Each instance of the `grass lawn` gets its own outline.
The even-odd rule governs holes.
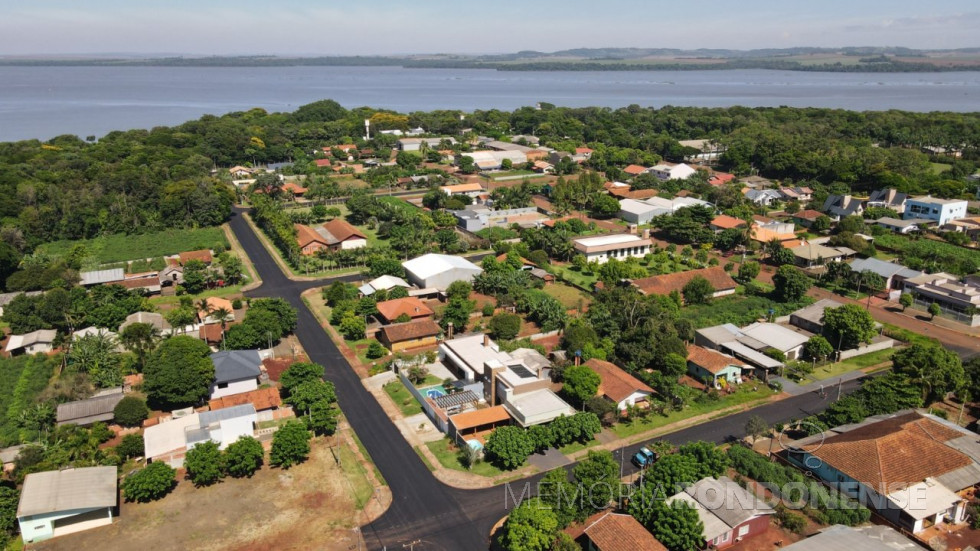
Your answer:
[[[370,455],[357,435],[352,431],[349,433],[360,452],[362,457],[369,461],[373,468],[376,480],[380,482],[383,486],[387,486],[387,482],[381,474]]]
[[[588,306],[591,300],[584,292],[577,288],[557,282],[544,286],[542,290],[547,294],[556,299],[564,305],[566,309],[581,309]]]
[[[894,348],[873,352],[845,360],[841,362],[826,365],[816,368],[808,377],[808,379],[815,380],[822,380],[838,376],[848,372],[867,367],[888,361],[897,350]]]
[[[943,163],[929,163],[931,172],[935,175],[939,175],[943,173],[952,169],[952,165]]]
[[[400,380],[400,378],[387,384],[383,387],[385,391],[399,408],[405,417],[422,413],[422,407]]]
[[[597,274],[593,274],[589,272],[583,272],[574,270],[569,266],[563,266],[553,265],[556,276],[561,276],[567,281],[584,288],[592,289],[598,278]]]
[[[730,407],[765,399],[773,395],[773,391],[759,381],[743,384],[735,394],[723,397],[716,401],[689,404],[680,411],[672,411],[665,416],[653,414],[645,420],[640,420],[629,423],[618,423],[610,429],[620,438],[631,436],[704,414]],[[758,389],[753,391],[752,387],[757,385]]]
[[[347,446],[337,446],[335,449],[337,454],[337,458],[344,473],[346,478],[350,483],[355,505],[358,510],[363,509],[374,493],[374,486],[367,476],[367,472],[363,465],[358,461],[353,451]]]
[[[932,345],[941,346],[940,342],[936,339],[923,335],[889,324],[884,324],[884,329],[883,333],[887,336],[906,343],[910,345],[913,344]]]
[[[467,469],[461,464],[457,455],[458,449],[447,437],[443,439],[425,444],[437,458],[443,467],[464,472],[467,472],[482,476],[493,477],[503,474],[507,472],[500,469],[485,461],[480,461],[470,469]]]
[[[83,245],[89,254],[87,260],[95,264],[101,264],[165,256],[198,249],[214,248],[219,245],[228,250],[229,244],[221,226],[195,229],[177,229],[133,235],[117,234],[83,240],[64,240],[45,244],[38,248],[51,256],[66,256],[75,245]]]
[[[240,284],[207,290],[197,295],[189,295],[193,299],[195,303],[204,298],[215,297],[227,298],[232,301],[232,297],[239,298],[243,295],[241,291],[243,285]],[[170,296],[156,296],[149,298],[149,302],[157,306],[166,305],[177,305],[180,301],[181,296],[172,295]]]

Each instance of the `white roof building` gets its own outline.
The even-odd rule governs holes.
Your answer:
[[[685,179],[696,173],[695,169],[685,164],[681,163],[676,165],[660,164],[654,166],[648,170],[662,180],[681,179]]]
[[[480,267],[461,257],[449,255],[431,253],[401,263],[406,271],[408,280],[420,288],[436,288],[444,291],[453,281],[470,281],[483,271]]]
[[[253,404],[245,404],[215,411],[187,414],[149,427],[144,431],[145,455],[147,459],[164,461],[176,468],[182,466],[186,451],[199,443],[209,440],[215,441],[222,450],[243,436],[253,436],[257,416]]]
[[[396,287],[410,288],[412,286],[401,278],[389,275],[383,275],[359,287],[359,291],[366,296],[369,296],[380,290],[384,290],[386,291]]]
[[[541,389],[528,393],[515,395],[508,401],[504,403],[504,407],[521,427],[527,427],[550,422],[563,415],[570,416],[575,414],[575,410],[549,389]]]
[[[632,234],[613,234],[607,235],[574,239],[573,244],[576,251],[584,255],[589,262],[594,261],[604,263],[613,258],[622,259],[629,257],[642,257],[648,253],[653,244],[651,239]]]
[[[122,282],[125,278],[125,273],[123,268],[114,268],[110,269],[81,272],[79,273],[80,279],[80,285],[87,286],[117,282]]]

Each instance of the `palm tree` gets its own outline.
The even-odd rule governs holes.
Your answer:
[[[221,325],[222,331],[222,344],[224,344],[224,335],[226,327],[227,327],[228,317],[232,317],[234,320],[234,312],[225,307],[219,307],[211,311],[211,316],[219,320]]]

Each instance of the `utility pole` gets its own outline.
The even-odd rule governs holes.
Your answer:
[[[837,396],[837,400],[839,400],[841,399],[842,387],[842,378],[843,377],[839,378],[838,391]]]

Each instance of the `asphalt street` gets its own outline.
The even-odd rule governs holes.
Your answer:
[[[370,549],[399,549],[413,546],[417,550],[487,549],[489,530],[514,504],[513,498],[532,488],[541,475],[482,490],[461,490],[444,485],[435,478],[371,394],[363,386],[358,376],[302,301],[300,295],[304,291],[342,278],[313,281],[292,281],[286,277],[241,215],[242,210],[237,208],[229,224],[263,281],[262,285],[247,294],[254,297],[282,297],[298,309],[297,336],[311,360],[326,367],[324,377],[335,385],[340,408],[391,489],[393,500],[388,510],[376,521],[361,528],[365,542]],[[760,415],[772,424],[798,419],[823,410],[836,396],[836,387],[829,387],[827,397],[809,393],[762,406],[746,412],[713,420],[670,434],[664,438],[675,444],[703,440],[721,443],[744,435],[744,427],[750,415]],[[615,456],[623,465],[625,475],[636,471],[628,459],[643,444],[636,444],[616,451]],[[846,394],[859,386],[860,381],[854,380],[844,384],[841,390]],[[345,276],[343,280],[357,280],[360,276]]]

